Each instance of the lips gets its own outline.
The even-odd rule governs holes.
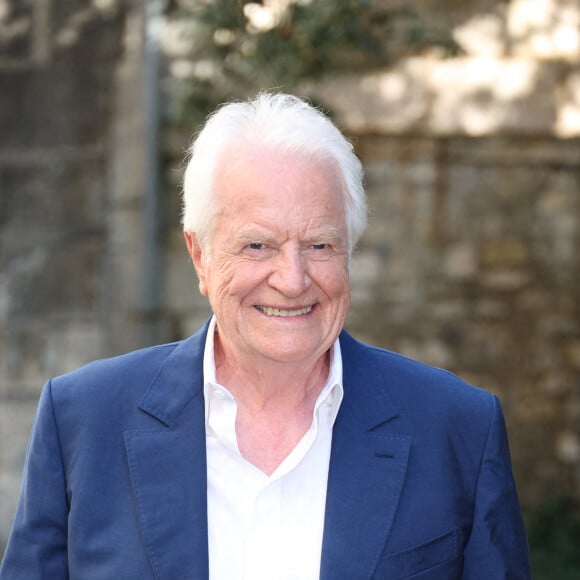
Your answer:
[[[298,309],[283,309],[258,305],[256,308],[261,312],[268,316],[283,317],[294,317],[304,315],[310,313],[312,310],[313,306],[310,306]]]

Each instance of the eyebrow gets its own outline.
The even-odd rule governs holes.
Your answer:
[[[267,233],[259,231],[260,230],[256,228],[251,226],[250,227],[246,226],[237,231],[232,238],[234,242],[246,241],[250,240],[260,242],[272,241],[275,237],[273,233]]]
[[[333,227],[326,228],[319,233],[309,237],[306,241],[312,241],[333,242],[337,243],[342,241],[344,237],[343,233],[339,228]]]
[[[245,241],[250,239],[254,241],[270,241],[275,240],[276,236],[275,229],[270,232],[260,231],[260,227],[249,226],[245,226],[236,232],[232,239],[235,241]],[[326,227],[320,231],[307,236],[303,241],[308,242],[322,241],[325,242],[340,242],[344,240],[345,236],[345,232],[342,232],[340,228],[332,226],[333,227]]]
[[[304,247],[317,244],[328,244],[336,249],[336,251],[349,251],[348,234],[339,228],[331,227],[320,232],[307,236],[303,239],[299,240],[300,245]],[[275,232],[260,232],[259,230],[249,227],[240,229],[230,240],[233,247],[244,245],[252,242],[270,245],[277,245],[277,241]]]

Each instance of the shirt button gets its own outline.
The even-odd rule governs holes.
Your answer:
[[[219,399],[217,400],[221,400],[224,398],[224,394],[220,391],[216,391],[218,390],[214,391],[214,398]]]

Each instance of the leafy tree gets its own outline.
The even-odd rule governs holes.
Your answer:
[[[291,91],[302,80],[354,70],[367,70],[386,66],[404,55],[435,48],[449,54],[457,52],[458,48],[448,31],[439,30],[425,23],[416,11],[401,3],[372,0],[177,0],[168,5],[166,13],[169,23],[179,23],[181,35],[189,35],[191,50],[184,58],[190,62],[189,74],[171,77],[169,112],[172,122],[203,116],[219,102],[227,98],[243,96],[260,88],[278,87]]]

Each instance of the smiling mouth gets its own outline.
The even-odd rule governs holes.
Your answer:
[[[314,306],[309,306],[304,308],[291,310],[292,309],[282,309],[257,305],[256,308],[261,312],[268,316],[283,317],[294,317],[303,315],[307,314],[311,312]]]

